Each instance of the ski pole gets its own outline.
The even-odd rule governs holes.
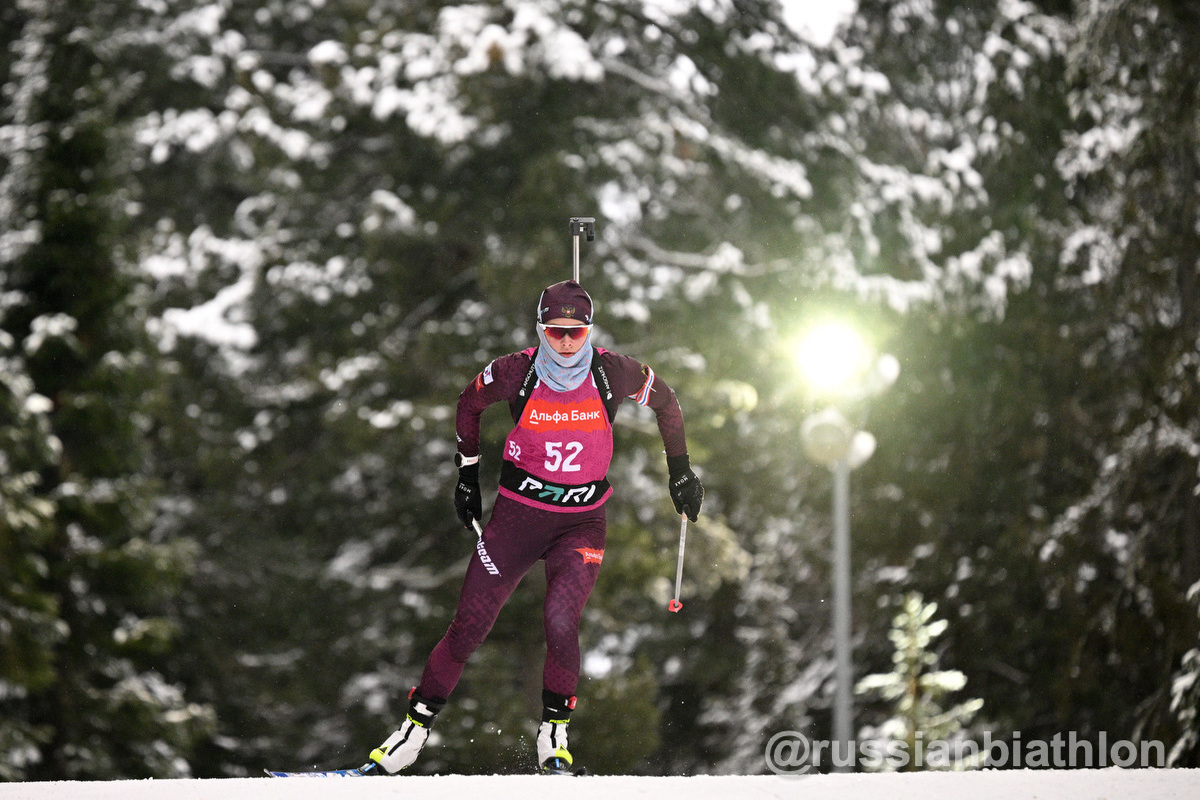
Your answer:
[[[570,233],[573,238],[573,263],[574,269],[573,274],[575,283],[580,282],[580,245],[579,238],[581,234],[586,235],[587,242],[593,241],[595,236],[595,217],[571,217],[569,224]]]
[[[675,591],[673,599],[669,602],[668,607],[669,612],[676,613],[682,608],[682,604],[679,600],[682,576],[686,538],[687,522],[687,518],[686,514],[681,514],[681,524],[676,576]]]
[[[472,525],[478,536],[479,540],[482,540],[483,531],[477,519],[471,519]]]

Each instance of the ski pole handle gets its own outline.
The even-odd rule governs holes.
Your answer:
[[[682,608],[682,604],[679,599],[681,584],[686,540],[687,520],[686,514],[681,514],[681,523],[675,587],[675,593],[673,599],[669,602],[668,607],[669,612],[676,613]]]
[[[576,283],[579,283],[580,271],[580,250],[579,235],[575,234],[573,237],[573,278]]]
[[[573,277],[575,282],[579,284],[580,276],[580,245],[579,236],[584,235],[589,242],[594,240],[595,232],[595,217],[572,217],[569,221],[569,230],[573,240]]]
[[[483,531],[477,519],[471,519],[472,525],[478,536],[479,540],[482,540]]]

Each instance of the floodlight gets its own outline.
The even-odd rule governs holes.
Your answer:
[[[798,366],[809,386],[821,393],[833,394],[848,391],[866,369],[869,356],[869,350],[859,333],[853,328],[843,323],[828,322],[811,329],[798,346],[795,356]]]

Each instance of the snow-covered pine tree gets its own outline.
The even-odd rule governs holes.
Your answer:
[[[1180,725],[1180,734],[1169,754],[1168,765],[1172,767],[1193,767],[1200,763],[1200,642],[1183,656],[1179,670],[1174,676],[1171,687],[1171,710]],[[1192,603],[1200,606],[1200,581],[1189,587],[1188,598]]]
[[[856,692],[860,694],[874,693],[892,705],[892,716],[874,730],[875,738],[882,739],[885,745],[876,751],[889,756],[867,765],[881,770],[960,769],[975,766],[954,744],[965,740],[964,726],[982,709],[983,700],[972,699],[946,707],[943,698],[966,687],[966,677],[960,670],[939,670],[939,656],[932,648],[932,644],[948,627],[947,620],[934,620],[938,604],[925,601],[920,593],[910,593],[904,599],[899,613],[895,616],[889,637],[895,647],[892,673],[868,675],[857,684]],[[903,743],[900,747],[888,743]]]
[[[183,538],[159,535],[159,482],[145,442],[158,427],[153,413],[163,381],[143,326],[138,285],[124,256],[124,152],[118,125],[139,81],[129,71],[145,55],[116,21],[139,16],[133,2],[20,2],[0,12],[0,119],[0,350],[0,779],[81,780],[190,776],[192,752],[210,733],[211,711],[193,700],[175,674],[182,641],[177,609],[182,587],[192,570],[192,545]]]
[[[53,434],[47,413],[50,400],[37,393],[17,349],[14,337],[0,326],[0,620],[0,653],[0,781],[21,780],[48,736],[46,728],[12,711],[32,693],[54,682],[54,646],[63,636],[57,613],[57,598],[45,588],[46,561],[41,551],[52,538],[56,500],[36,493],[42,470],[52,469],[61,455],[61,444]],[[6,302],[0,299],[0,323],[2,327]],[[0,297],[4,297],[4,281],[0,277]]]

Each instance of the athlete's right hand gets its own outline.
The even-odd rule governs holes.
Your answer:
[[[473,520],[482,519],[482,510],[481,491],[479,481],[479,463],[459,467],[459,479],[455,489],[454,502],[456,514],[466,529],[471,529]]]
[[[689,456],[685,454],[677,457],[668,457],[669,483],[669,492],[677,514],[685,514],[691,522],[696,522],[703,500],[704,488],[700,480],[690,468]]]

